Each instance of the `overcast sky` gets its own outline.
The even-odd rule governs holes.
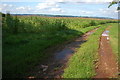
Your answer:
[[[0,3],[0,11],[6,13],[6,11],[9,11],[10,13],[19,14],[50,14],[61,15],[65,15],[82,16],[91,16],[104,17],[117,18],[118,16],[118,11],[116,9],[118,5],[113,5],[112,7],[108,8],[108,6],[112,0],[35,0],[37,1],[33,0],[1,0],[2,3]]]

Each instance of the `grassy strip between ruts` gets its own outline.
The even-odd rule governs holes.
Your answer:
[[[110,31],[109,36],[110,34],[110,41],[113,51],[118,58],[118,25],[119,24],[115,23],[110,25],[113,26],[109,29]],[[119,60],[119,62],[120,62],[120,61]]]
[[[95,66],[94,62],[96,61],[98,57],[96,56],[98,56],[97,52],[99,47],[99,40],[102,33],[109,24],[104,24],[106,25],[102,25],[101,28],[100,28],[94,33],[90,36],[89,37],[86,43],[82,44],[80,48],[78,50],[70,59],[68,63],[68,66],[64,71],[63,77],[66,78],[90,78],[96,74],[95,71]]]

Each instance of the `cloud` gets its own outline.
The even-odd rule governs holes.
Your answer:
[[[17,7],[16,10],[28,10],[26,11],[33,9],[31,7],[27,6],[25,7]]]
[[[57,2],[55,3],[59,2],[57,3],[63,3],[67,1],[65,0],[47,0],[44,2]]]
[[[82,5],[78,4],[79,5],[73,5],[75,4],[71,2],[73,2],[78,3],[83,1],[83,0],[42,0],[44,2],[37,3],[33,6],[30,2],[30,6],[23,5],[25,4],[25,3],[22,5],[23,4],[19,5],[18,6],[19,2],[18,3],[13,5],[12,3],[12,5],[9,3],[5,3],[0,5],[0,11],[4,12],[9,11],[10,11],[10,13],[26,14],[33,14],[31,13],[38,14],[57,14],[70,15],[68,14],[75,15],[81,15],[96,16],[94,15],[98,16],[101,16],[116,17],[118,12],[116,9],[118,7],[113,6],[109,8],[104,7],[104,8],[102,7],[101,6],[99,7],[97,5],[95,9],[91,9],[87,8],[90,6],[86,6],[87,1],[88,2],[90,2],[94,0],[84,0],[86,3],[81,3]],[[95,0],[94,1],[95,3],[95,1],[99,3],[99,2],[103,2],[103,0]],[[63,3],[68,3],[66,2],[70,2],[70,4],[60,4]],[[104,0],[104,2],[107,2],[111,0],[109,0]],[[85,8],[84,6],[81,6],[84,5],[85,4]],[[90,4],[88,5],[92,5],[94,4]],[[106,6],[108,6],[107,3]],[[101,5],[103,4],[99,4]],[[103,6],[105,6],[104,4]],[[70,5],[70,9],[69,7]],[[97,7],[97,11],[96,9]],[[101,7],[101,10],[100,8]]]
[[[102,16],[110,17],[117,18],[118,16],[118,14],[117,7],[112,7],[110,8],[102,8],[97,11],[93,12],[96,13],[97,13],[101,15]]]
[[[92,14],[94,12],[90,11],[80,11],[80,13],[87,14]]]
[[[18,7],[14,5],[8,4],[1,4],[0,7],[0,11],[6,13],[6,12],[15,13],[30,13],[32,10],[33,9],[29,6],[20,6]]]
[[[99,12],[106,13],[110,14],[108,13],[114,13],[118,12],[117,9],[117,7],[112,7],[110,8],[102,8],[97,11]]]
[[[60,7],[58,4],[58,3],[53,2],[49,3],[47,2],[45,3],[39,3],[35,6],[34,7],[28,6],[17,6],[9,4],[4,4],[0,5],[0,11],[5,13],[8,12],[18,14],[23,14],[36,13],[45,13],[43,12],[47,13],[58,12],[62,13],[60,12],[64,12]]]
[[[99,3],[103,2],[101,3],[106,2],[111,2],[113,0],[66,0],[66,1],[71,2],[82,3],[80,2],[86,3],[90,3],[88,2],[92,3],[90,2],[95,3]]]
[[[66,0],[1,0],[1,2],[64,2]]]
[[[60,12],[63,11],[59,8],[51,8],[50,11],[56,12]]]
[[[44,3],[39,3],[36,5],[36,9],[37,8],[35,12],[38,12],[36,11],[40,12],[40,10],[43,10],[43,12],[65,12],[61,9],[60,4],[59,6],[57,2],[55,2],[55,0],[52,2],[47,2],[47,1]],[[63,1],[58,1],[61,2]],[[56,1],[57,1],[58,0],[56,0]]]
[[[14,6],[10,4],[2,4],[0,5],[1,11],[3,11],[4,12],[13,10]]]
[[[28,14],[32,12],[34,10],[29,6],[20,6],[22,7],[17,7],[14,11],[14,12],[19,13],[28,13]]]
[[[92,11],[83,9],[84,10],[81,10],[77,13],[83,16],[92,16],[105,17],[117,18],[118,16],[118,12],[120,11],[117,11],[117,7],[112,7],[110,8],[99,8],[93,11],[92,9]]]
[[[72,3],[70,2],[75,3],[82,3],[80,2],[85,3],[92,3],[90,2],[95,3],[99,3],[112,2],[114,0],[45,0],[45,2],[50,2],[63,3],[68,3],[68,2]]]
[[[19,7],[15,9],[19,10],[24,10],[26,8],[24,7]]]
[[[68,2],[95,2],[99,3],[100,2],[110,2],[114,0],[1,0],[1,2],[61,2],[59,3]]]
[[[56,2],[47,3],[49,2],[45,3],[40,3],[35,7],[38,9],[45,9],[53,7],[58,7],[60,6],[55,3]]]

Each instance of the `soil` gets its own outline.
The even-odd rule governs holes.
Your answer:
[[[116,57],[112,50],[109,39],[109,33],[108,35],[109,31],[109,28],[111,27],[108,27],[103,33],[100,39],[99,52],[98,50],[99,55],[98,53],[99,57],[99,59],[97,63],[95,64],[97,64],[96,67],[96,71],[97,75],[93,78],[107,78],[105,79],[103,80],[109,80],[109,78],[117,78],[118,76],[117,77],[118,73],[118,65],[116,59]]]
[[[86,42],[88,37],[98,29],[97,27],[96,29],[92,30],[77,38],[73,41],[68,43],[61,46],[57,46],[53,48],[47,50],[47,52],[53,54],[51,57],[52,58],[45,59],[48,60],[44,62],[39,64],[40,65],[35,66],[35,68],[30,71],[30,75],[26,77],[29,78],[62,78],[61,74],[62,75],[64,71],[64,70],[67,66],[67,63],[70,57],[75,53],[77,48],[79,48],[82,43]]]

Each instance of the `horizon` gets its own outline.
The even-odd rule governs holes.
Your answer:
[[[11,15],[37,15],[37,16],[46,16],[46,17],[81,17],[81,18],[116,19],[116,18],[111,18],[111,17],[101,17],[101,16],[73,16],[73,15],[64,15],[64,14],[63,15],[56,15],[56,14],[32,14],[32,13],[31,14],[28,13],[28,14],[15,14],[13,13],[13,14],[10,13]],[[3,14],[7,14],[7,13],[3,13]],[[1,12],[2,13],[2,12]],[[8,13],[9,13],[9,12]]]
[[[105,17],[98,16],[100,17],[96,16],[77,16],[71,15],[67,15],[61,14],[63,15],[50,14],[31,14],[33,13],[29,14],[14,14],[14,13],[11,15],[35,15],[42,16],[46,16],[50,17],[48,16],[55,17],[68,17],[66,16],[71,17],[79,17],[88,18],[86,17],[91,18],[102,18],[100,19],[105,18],[111,19],[115,19],[117,18]],[[4,14],[6,14],[5,12]],[[10,12],[10,14],[11,14],[11,13]]]

